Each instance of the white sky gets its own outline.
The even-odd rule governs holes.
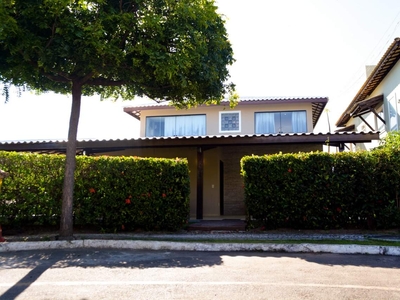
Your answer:
[[[328,106],[332,130],[341,112],[353,98],[365,80],[365,66],[376,64],[396,36],[400,38],[400,0],[395,0],[217,0],[219,12],[227,18],[226,25],[236,61],[230,69],[231,81],[235,83],[240,97],[292,96],[296,97],[319,96],[328,96],[330,100]],[[12,93],[10,103],[4,104],[0,98],[0,140],[19,140],[66,139],[68,128],[70,108],[70,96],[58,96],[50,93],[38,96],[26,91],[19,97]],[[78,139],[112,139],[138,137],[139,122],[122,111],[122,106],[128,106],[138,102],[123,102],[99,101],[99,97],[83,98],[78,135]],[[316,129],[317,132],[328,132],[327,117],[324,113]]]

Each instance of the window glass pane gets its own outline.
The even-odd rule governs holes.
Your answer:
[[[271,134],[276,133],[276,128],[279,128],[280,118],[279,113],[256,113],[255,116],[255,130],[256,134]],[[277,119],[277,124],[275,119]]]
[[[159,136],[163,136],[164,134],[164,117],[147,117],[146,120],[146,136],[148,137]]]
[[[165,126],[163,127],[165,128],[163,134],[160,136],[172,136],[176,135],[176,118],[174,117],[164,117]]]
[[[220,131],[240,131],[240,117],[238,112],[234,112],[236,113],[221,113],[220,118],[221,118],[220,122],[221,126]]]
[[[306,112],[304,111],[296,111],[291,113],[292,115],[292,131],[289,132],[298,133],[303,133],[307,132],[307,127]]]
[[[180,136],[201,136],[206,135],[206,119],[205,115],[190,115],[186,116],[177,116],[176,119],[176,131],[175,135]]]
[[[147,117],[146,122],[146,137],[176,136],[197,136],[206,134],[206,115],[188,115],[186,116],[177,116],[155,117]]]
[[[306,111],[289,111],[287,112],[269,112],[255,113],[255,133],[258,134],[286,133],[298,133],[307,131]]]
[[[279,132],[282,133],[286,133],[293,132],[292,119],[292,113],[290,112],[282,112],[281,115],[281,124]]]

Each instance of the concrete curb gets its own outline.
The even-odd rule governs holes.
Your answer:
[[[158,250],[181,251],[252,251],[275,252],[300,253],[324,253],[347,254],[360,254],[400,256],[400,247],[392,246],[354,245],[308,244],[310,243],[294,244],[247,243],[210,243],[192,242],[194,243],[181,242],[130,240],[103,240],[92,239],[88,240],[56,241],[9,242],[0,243],[0,252],[7,252],[31,250],[68,249],[92,248],[101,249],[120,249],[143,250]]]

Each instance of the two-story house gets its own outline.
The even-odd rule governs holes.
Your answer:
[[[329,137],[311,134],[328,100],[325,96],[318,98],[283,98],[241,99],[236,107],[231,109],[227,100],[218,105],[201,106],[187,110],[178,110],[166,103],[128,107],[124,108],[125,112],[140,120],[140,134],[142,139],[162,143],[162,147],[140,148],[126,150],[113,155],[129,155],[163,157],[186,157],[189,161],[191,181],[191,189],[190,210],[192,218],[239,217],[244,217],[245,213],[243,183],[240,173],[240,159],[246,155],[260,155],[276,153],[303,152],[322,150],[323,145]],[[333,137],[332,143],[336,142]]]
[[[187,110],[178,110],[166,103],[134,106],[124,108],[125,112],[140,120],[140,137],[135,139],[115,140],[86,140],[78,141],[77,154],[90,155],[99,155],[157,157],[173,158],[180,157],[187,158],[189,162],[191,191],[190,198],[190,217],[199,219],[216,218],[245,218],[245,212],[243,182],[240,172],[240,159],[246,155],[260,155],[276,153],[303,152],[323,150],[323,145],[339,146],[345,143],[363,143],[379,138],[379,134],[372,132],[362,132],[312,133],[328,101],[327,97],[301,98],[283,98],[241,99],[235,108],[231,109],[228,101],[222,101],[221,105],[203,105]],[[0,143],[0,150],[13,151],[25,151],[45,153],[65,153],[67,142],[63,141],[9,141]]]
[[[377,65],[369,68],[368,77],[358,92],[343,112],[336,124],[340,131],[379,131],[383,138],[387,131],[399,130],[400,118],[399,120],[400,82],[400,38],[396,38],[381,58]],[[380,141],[374,141],[370,143],[356,143],[356,149],[370,149],[376,147]],[[349,145],[350,150],[353,145]]]

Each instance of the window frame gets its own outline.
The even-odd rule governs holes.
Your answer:
[[[221,133],[236,133],[241,132],[241,111],[237,111],[239,110],[235,111],[219,111],[219,123],[218,132]],[[222,115],[225,114],[236,114],[236,113],[238,114],[239,122],[239,129],[237,130],[222,130]]]
[[[297,133],[307,133],[308,131],[308,127],[307,110],[303,109],[299,110],[286,110],[266,111],[258,111],[254,112],[254,133],[257,134],[278,134]],[[276,114],[277,113],[281,114],[284,113],[292,113],[294,112],[304,112],[305,114],[305,132],[293,132],[295,131],[287,132],[283,132],[279,130],[275,130],[275,132],[273,133],[257,133],[257,120],[256,116],[257,114],[270,113]],[[280,128],[279,129],[283,128],[282,127],[282,124],[280,124]],[[280,123],[282,122],[281,116],[280,118]],[[292,130],[293,128],[293,123],[292,125]]]
[[[204,118],[204,135],[207,135],[207,114],[203,113],[205,114],[197,114],[177,115],[156,115],[146,116],[145,131],[145,137],[170,137],[179,136],[177,135],[165,135],[165,127],[164,130],[164,135],[155,135],[149,136],[148,133],[148,120],[152,118],[163,118],[164,120],[164,125],[165,123],[165,118],[173,118],[182,117],[199,116],[203,116]],[[196,135],[190,134],[192,135],[184,135],[187,136],[198,136]],[[175,130],[176,132],[176,127]]]

